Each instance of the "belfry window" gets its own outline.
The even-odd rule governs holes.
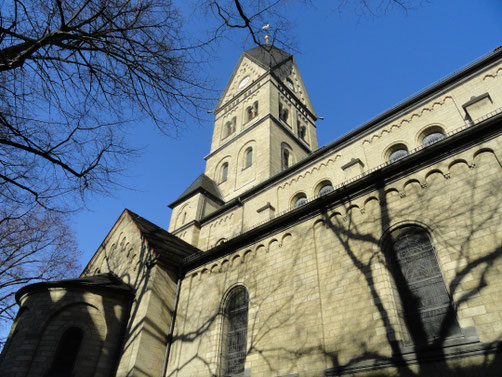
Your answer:
[[[46,377],[59,376],[69,376],[73,375],[73,372],[76,362],[83,337],[83,331],[77,327],[71,327],[64,332],[60,339],[50,368],[45,375]]]
[[[225,138],[231,135],[235,132],[236,126],[236,117],[233,117],[233,118],[225,123],[224,131],[223,134],[223,138]]]
[[[220,183],[222,183],[226,181],[228,177],[228,164],[226,161],[221,167]]]
[[[407,226],[398,229],[390,234],[385,241],[384,246],[392,267],[390,271],[394,278],[395,287],[399,295],[401,306],[400,310],[412,342],[416,344],[425,344],[437,338],[442,339],[460,335],[460,330],[441,272],[432,243],[427,232],[423,228],[416,226]]]
[[[233,289],[230,293],[224,312],[223,341],[223,364],[224,376],[236,376],[244,372],[247,349],[248,316],[249,298],[247,291],[242,285]]]
[[[305,140],[306,134],[306,128],[307,127],[303,126],[299,121],[297,125],[297,130],[299,138],[304,141],[307,141]]]
[[[258,112],[258,103],[256,100],[251,107],[250,105],[247,109],[247,115],[248,119],[247,120],[249,121],[253,119],[257,116]]]
[[[244,169],[245,168],[247,168],[251,166],[253,161],[253,150],[252,148],[248,148],[245,153]]]
[[[279,103],[279,119],[284,122],[287,123],[288,121],[288,116],[289,114],[288,109],[285,108],[282,103]]]

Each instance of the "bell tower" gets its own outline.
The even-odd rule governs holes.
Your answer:
[[[230,78],[214,111],[215,120],[210,152],[205,158],[206,162],[205,172],[198,177],[178,199],[169,205],[173,210],[169,231],[193,245],[198,245],[200,230],[199,221],[229,201],[303,159],[318,148],[315,123],[318,118],[315,113],[299,71],[292,55],[271,45],[265,44],[243,52]]]
[[[317,118],[296,64],[292,55],[271,45],[266,44],[246,51],[242,55],[214,111],[215,121],[210,153],[206,158],[206,167],[205,174],[217,184],[224,200],[227,201],[285,169],[302,159],[317,149],[316,122]]]

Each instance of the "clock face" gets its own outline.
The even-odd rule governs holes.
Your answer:
[[[249,82],[250,78],[251,77],[247,76],[243,78],[239,84],[238,88],[241,89]]]
[[[289,79],[287,79],[286,83],[289,88],[289,89],[294,90],[294,86],[292,81]]]

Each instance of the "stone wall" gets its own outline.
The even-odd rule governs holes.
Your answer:
[[[502,229],[501,159],[494,153],[501,150],[501,138],[491,140],[417,170],[413,173],[353,198],[347,198],[339,205],[259,240],[222,258],[193,270],[183,281],[173,348],[167,376],[204,376],[221,373],[222,335],[222,301],[227,292],[238,284],[245,285],[250,295],[246,367],[253,377],[277,376],[298,373],[302,376],[318,376],[329,370],[364,370],[365,365],[381,364],[383,369],[373,372],[378,375],[420,371],[427,366],[419,361],[421,355],[407,350],[407,331],[401,315],[393,274],[381,246],[383,237],[394,229],[407,225],[418,225],[427,231],[432,241],[443,279],[462,330],[462,337],[458,339],[442,339],[439,344],[452,346],[458,352],[464,352],[462,361],[452,358],[447,347],[433,354],[439,361],[434,365],[446,374],[456,375],[458,367],[486,364],[487,369],[499,362],[497,358],[473,356],[500,341],[502,312],[502,257]],[[396,355],[400,355],[404,364],[399,368],[388,366],[397,364]]]

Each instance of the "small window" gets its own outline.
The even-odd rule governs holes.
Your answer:
[[[76,363],[83,336],[83,331],[77,327],[71,327],[64,332],[60,339],[50,368],[45,375],[46,377],[59,376],[69,376],[73,375],[73,371]]]
[[[435,131],[428,134],[423,138],[422,142],[422,146],[424,146],[424,147],[435,143],[445,138],[445,134],[439,131]]]
[[[394,162],[401,159],[405,157],[409,154],[408,151],[407,147],[403,144],[397,144],[389,149],[390,152],[388,156],[388,161],[390,162]]]
[[[286,83],[289,89],[293,91],[294,93],[295,89],[294,91],[294,85],[292,81],[288,78],[286,81]]]
[[[248,148],[245,153],[245,159],[244,168],[247,168],[251,166],[252,165],[253,157],[253,152],[252,148]]]
[[[333,191],[334,189],[331,183],[329,182],[325,182],[327,183],[323,183],[318,193],[318,196],[322,196],[327,194]]]
[[[223,134],[223,138],[225,138],[231,135],[235,132],[236,126],[236,117],[233,117],[232,120],[227,121],[225,124],[224,132]]]
[[[284,170],[288,168],[289,168],[290,164],[291,156],[290,158],[290,153],[288,149],[283,149],[282,154],[282,169]]]
[[[221,168],[221,172],[220,183],[222,183],[226,181],[228,177],[228,163],[225,162],[222,166]]]
[[[295,198],[293,207],[296,208],[298,208],[306,204],[307,202],[307,198],[305,194],[300,194]]]
[[[287,123],[288,121],[288,117],[289,113],[287,109],[284,107],[282,103],[279,103],[279,119],[284,122]]]
[[[247,109],[247,111],[248,121],[249,121],[253,119],[257,116],[258,112],[258,103],[256,100],[251,107],[250,105]]]
[[[297,127],[298,134],[299,138],[305,141],[306,133],[306,127],[300,124],[302,123],[298,122]]]
[[[244,287],[240,286],[233,289],[230,294],[228,301],[225,307],[224,316],[223,339],[223,362],[224,376],[236,376],[244,372],[247,349],[248,316],[249,298],[247,291]]]

